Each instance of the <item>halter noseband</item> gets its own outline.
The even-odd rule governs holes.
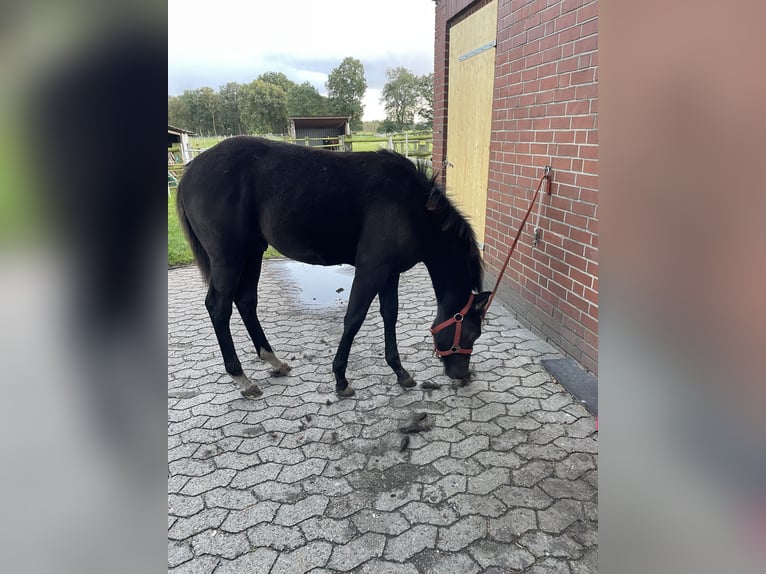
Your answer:
[[[439,358],[453,354],[465,354],[470,355],[472,352],[472,348],[464,349],[460,347],[460,339],[462,328],[462,323],[465,316],[468,312],[474,300],[474,294],[472,293],[469,298],[467,303],[458,313],[429,330],[434,338],[434,349],[435,353]],[[452,324],[456,324],[455,334],[451,348],[443,351],[438,349],[435,339],[435,335],[439,332]]]

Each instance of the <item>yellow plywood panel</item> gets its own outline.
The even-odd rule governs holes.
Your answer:
[[[450,48],[448,76],[447,160],[453,165],[447,169],[447,189],[449,194],[468,217],[480,242],[484,243],[493,92],[495,63],[495,48],[486,46],[496,40],[497,16],[497,0],[493,1],[449,29],[449,42]]]

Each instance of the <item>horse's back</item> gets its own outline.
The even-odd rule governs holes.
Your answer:
[[[181,193],[193,226],[213,230],[228,235],[230,242],[260,240],[272,245],[283,254],[295,259],[317,264],[356,263],[357,248],[365,233],[392,245],[406,239],[412,243],[417,214],[423,211],[423,193],[411,188],[423,183],[414,178],[415,169],[409,161],[396,155],[371,152],[332,152],[245,136],[225,140],[193,160],[184,175]]]

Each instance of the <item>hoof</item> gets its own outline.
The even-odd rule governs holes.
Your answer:
[[[292,367],[286,363],[282,363],[279,367],[274,368],[271,372],[273,376],[279,377],[281,376],[285,376],[291,371]]]
[[[294,369],[291,366],[286,363],[282,363],[278,368],[274,369],[275,371],[281,375],[285,375]]]
[[[260,396],[263,394],[257,385],[253,384],[253,385],[247,388],[240,391],[241,395],[244,397],[253,397]]]
[[[417,383],[416,382],[412,377],[413,376],[408,375],[407,377],[403,379],[398,381],[398,383],[401,387],[406,388],[410,388],[415,387]]]
[[[273,367],[272,375],[277,376],[286,375],[292,368],[285,362],[277,358],[273,352],[264,350],[262,349],[259,353],[259,358],[263,361],[267,362]]]
[[[349,386],[346,386],[346,387],[342,389],[337,389],[336,387],[336,395],[339,397],[344,398],[351,397],[355,395],[355,393],[354,389]]]
[[[470,379],[456,379],[452,381],[451,386],[453,389],[457,389],[465,387],[470,383]]]

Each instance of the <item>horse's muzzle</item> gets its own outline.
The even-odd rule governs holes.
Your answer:
[[[446,376],[453,379],[465,379],[469,377],[470,355],[459,355],[455,354],[450,356],[442,357],[444,364],[444,371]]]

